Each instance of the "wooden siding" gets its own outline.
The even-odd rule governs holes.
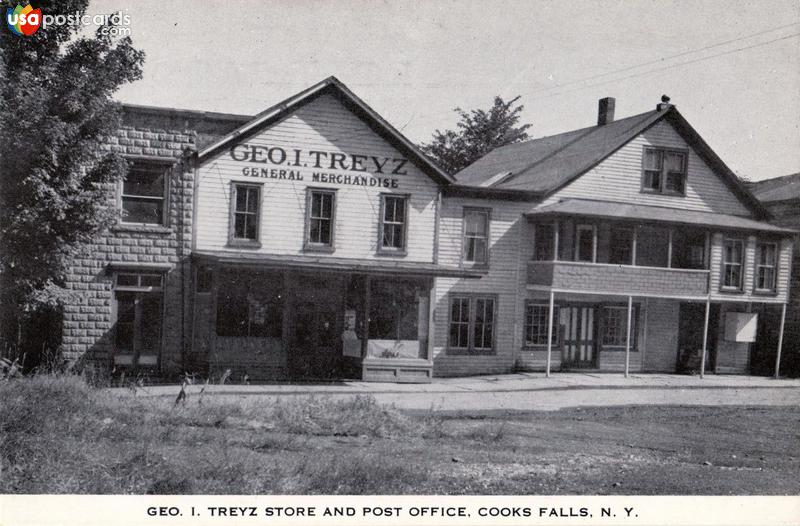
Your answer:
[[[395,257],[418,262],[432,262],[434,253],[434,235],[438,188],[435,182],[409,162],[403,167],[408,175],[395,175],[314,168],[235,161],[226,150],[205,162],[199,169],[199,184],[196,249],[242,251],[269,254],[295,255],[303,252],[307,187],[336,189],[335,251],[329,256],[356,258],[378,258]],[[306,105],[285,119],[242,141],[251,145],[284,148],[288,153],[296,149],[396,158],[404,157],[334,98],[326,95]],[[228,248],[231,181],[263,185],[260,230],[261,246],[257,248]],[[377,255],[379,216],[381,208],[380,193],[410,194],[407,256]],[[312,182],[313,172],[320,172],[354,176],[394,178],[398,179],[398,188],[389,188]],[[298,170],[304,175],[304,181],[244,176],[241,172],[244,167],[271,169]],[[316,254],[323,259],[326,254]]]
[[[686,149],[690,147],[668,122],[661,121],[625,145],[588,172],[544,200],[543,205],[554,203],[563,198],[581,198],[703,211],[744,216],[751,216],[750,211],[730,190],[726,185],[696,153],[690,149],[686,185],[686,195],[682,197],[669,196],[641,192],[642,163],[643,147],[648,146]]]
[[[436,285],[434,324],[434,376],[456,376],[508,372],[513,371],[522,336],[522,311],[525,295],[525,263],[532,255],[532,245],[523,240],[530,239],[529,226],[522,215],[531,205],[526,203],[451,197],[444,200],[440,217],[438,263],[445,266],[461,266],[464,207],[491,208],[489,251],[490,267],[486,275],[478,279],[437,278]],[[494,295],[497,301],[494,351],[490,354],[452,354],[447,351],[449,327],[449,296],[455,293],[461,293]]]
[[[715,233],[712,237],[710,255],[710,285],[709,290],[712,301],[716,300],[729,301],[746,301],[772,303],[782,303],[788,300],[790,277],[792,271],[791,264],[793,249],[793,242],[789,237],[778,241],[779,251],[777,263],[776,293],[772,295],[759,294],[754,292],[755,267],[755,257],[756,249],[759,238],[754,236]],[[729,292],[720,290],[722,274],[722,253],[725,236],[743,240],[745,248],[744,263],[744,286],[742,292]]]

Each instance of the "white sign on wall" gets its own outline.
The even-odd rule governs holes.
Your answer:
[[[725,340],[735,342],[755,342],[756,338],[758,315],[757,313],[728,312],[725,316]]]

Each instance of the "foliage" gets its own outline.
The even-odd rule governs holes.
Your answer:
[[[62,288],[67,258],[98,231],[111,223],[113,211],[104,205],[108,185],[117,182],[126,171],[126,163],[118,154],[100,151],[101,143],[120,126],[120,107],[110,97],[121,85],[140,79],[144,54],[133,47],[130,38],[115,39],[98,31],[92,38],[78,33],[82,26],[65,24],[42,27],[31,36],[17,36],[8,31],[0,31],[0,294],[0,305],[4,306],[4,326],[0,334],[13,341],[19,332],[19,313],[29,313],[45,306],[57,305],[67,292]],[[36,6],[49,15],[85,13],[89,0],[42,1]],[[5,0],[3,7],[14,6],[16,1]]]
[[[517,125],[524,105],[516,105],[520,97],[516,97],[507,102],[497,95],[490,110],[475,109],[467,112],[459,108],[453,109],[460,117],[456,130],[448,129],[444,131],[436,130],[430,142],[421,145],[422,151],[426,154],[448,173],[454,174],[471,164],[491,151],[495,148],[527,139],[529,124]]]

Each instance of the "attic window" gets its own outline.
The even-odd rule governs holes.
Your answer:
[[[686,151],[646,147],[644,150],[643,161],[642,192],[659,193],[671,195],[685,195],[685,185],[687,168],[687,156]]]

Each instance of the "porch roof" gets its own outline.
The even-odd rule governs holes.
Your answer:
[[[641,205],[616,202],[572,198],[568,198],[549,205],[534,209],[524,215],[530,220],[551,215],[566,215],[652,222],[663,222],[699,226],[778,233],[790,235],[797,232],[768,223],[740,216],[682,209]]]
[[[429,263],[375,259],[357,259],[310,255],[281,255],[250,253],[234,253],[226,251],[195,251],[192,256],[194,260],[200,263],[210,263],[237,266],[257,266],[353,273],[376,274],[396,274],[448,277],[473,278],[479,278],[486,274],[484,270],[465,269]]]

